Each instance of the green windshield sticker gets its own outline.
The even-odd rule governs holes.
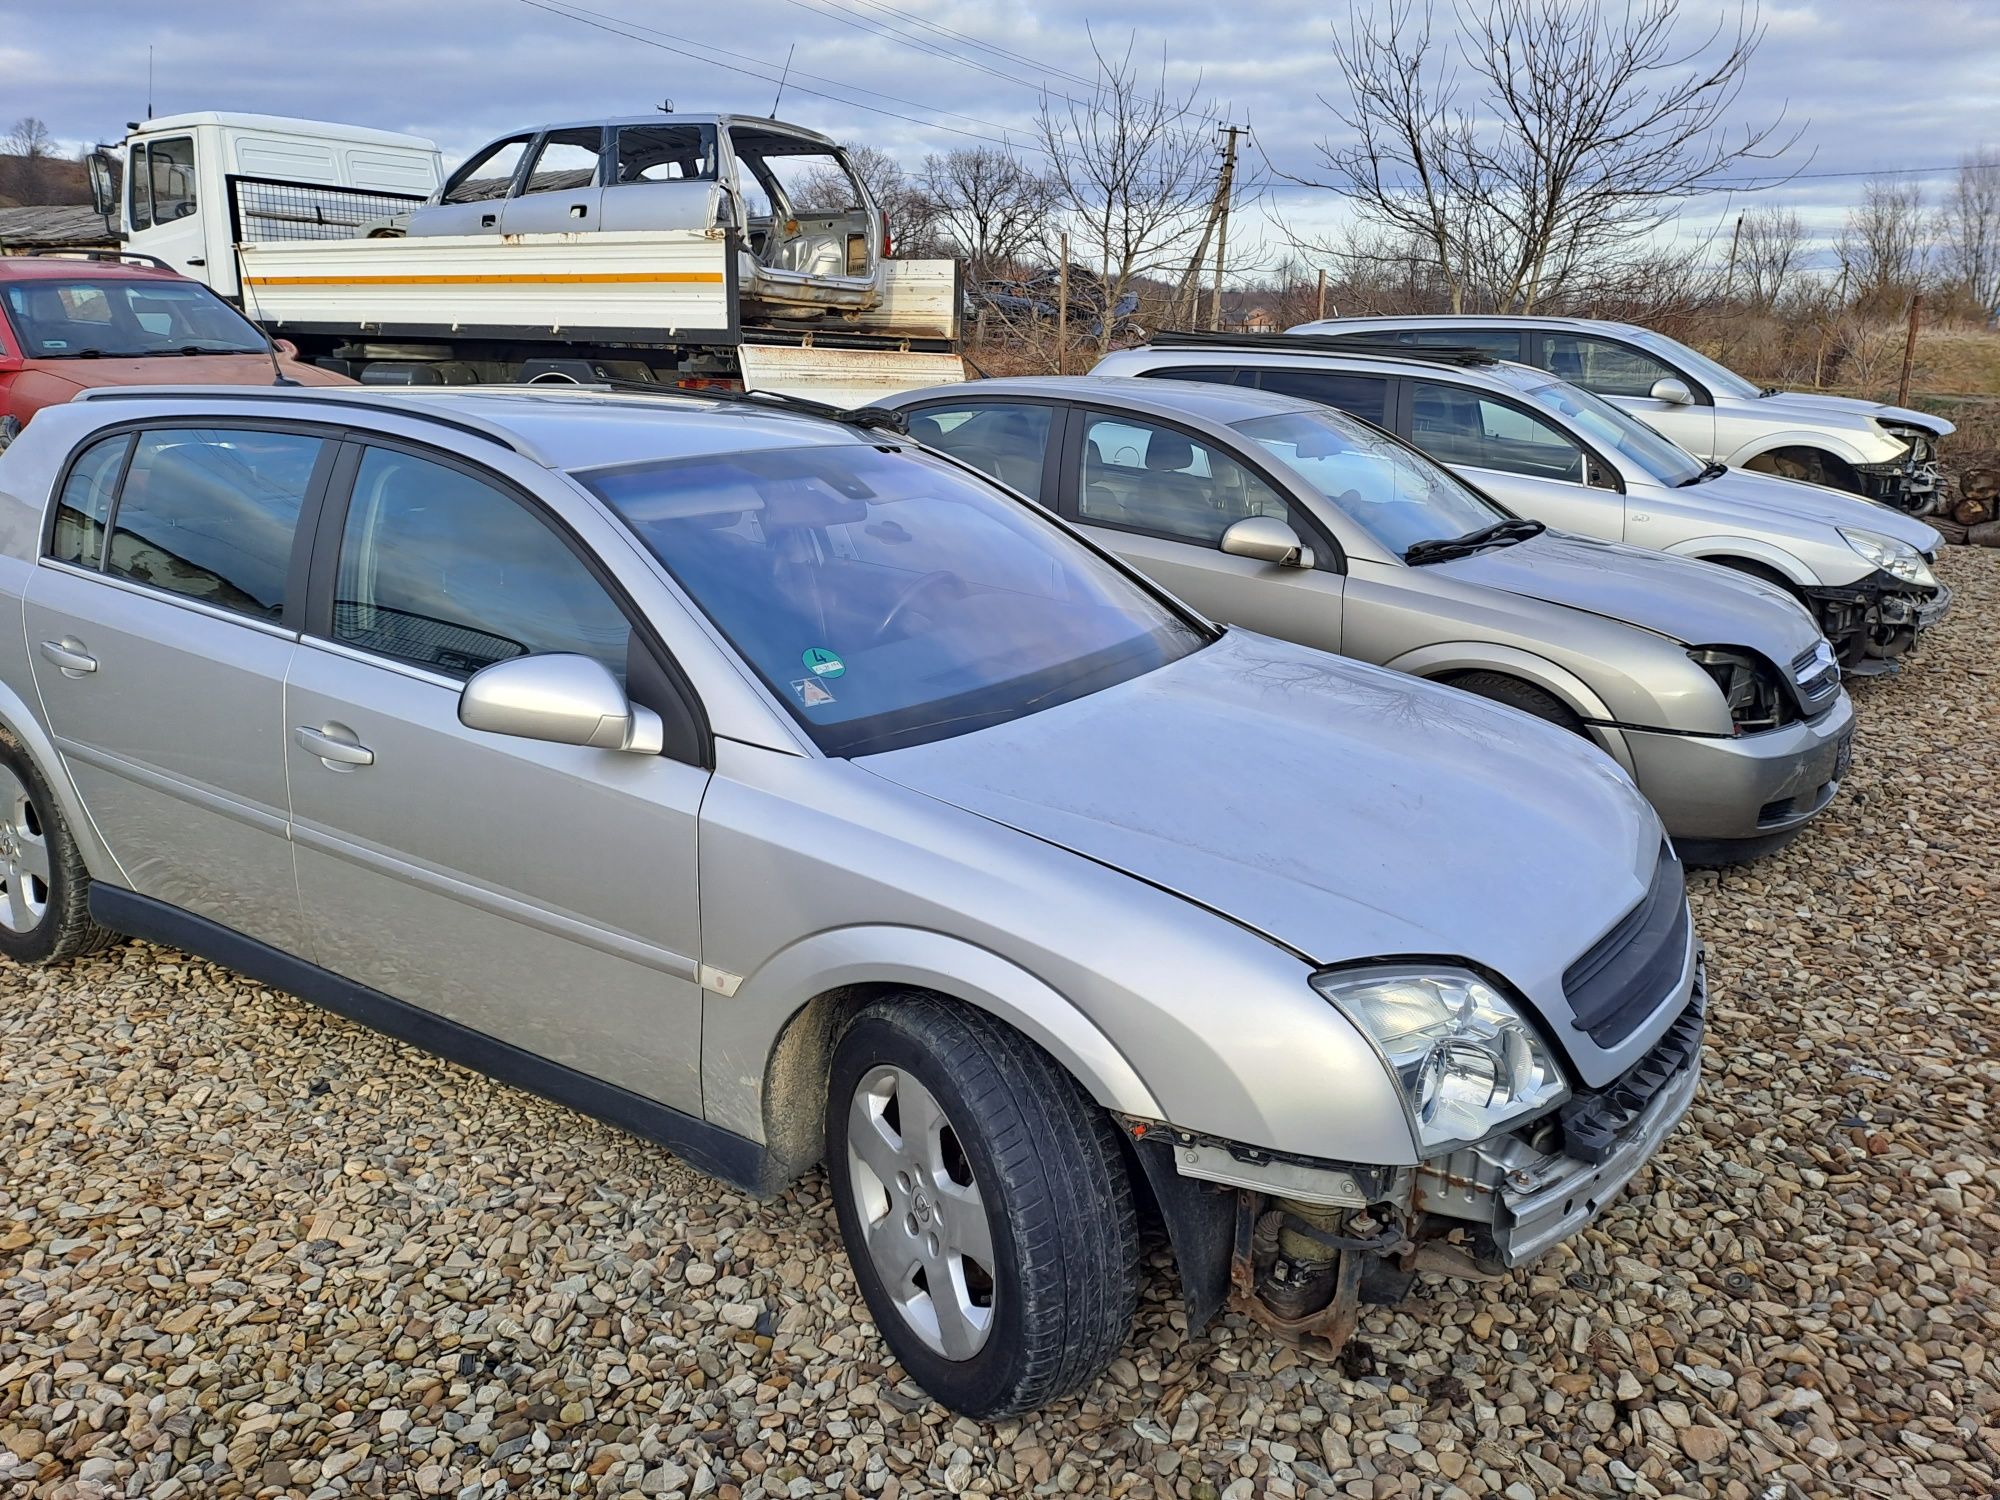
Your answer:
[[[842,658],[832,651],[825,648],[811,648],[802,653],[802,661],[813,673],[822,678],[836,678],[844,675],[845,667]]]

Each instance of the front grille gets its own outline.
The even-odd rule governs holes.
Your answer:
[[[1658,1007],[1682,977],[1690,924],[1682,867],[1669,846],[1663,843],[1651,888],[1635,908],[1564,972],[1563,987],[1574,1017],[1572,1024],[1601,1048],[1615,1047]]]
[[[1831,701],[1839,689],[1840,671],[1837,658],[1831,651],[1816,645],[1795,658],[1791,665],[1790,675],[1809,714],[1815,713]]]
[[[1616,1148],[1619,1135],[1650,1106],[1655,1097],[1697,1060],[1705,1027],[1705,997],[1699,984],[1692,1001],[1643,1058],[1603,1089],[1577,1091],[1558,1113],[1563,1128],[1565,1153],[1589,1163],[1603,1162]]]

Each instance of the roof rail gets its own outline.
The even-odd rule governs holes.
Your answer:
[[[328,387],[245,388],[214,386],[150,388],[93,387],[80,392],[73,400],[94,402],[124,400],[185,399],[291,402],[304,400],[314,404],[397,414],[487,439],[535,462],[547,462],[502,427],[424,410],[414,403],[365,398],[351,391],[334,392]],[[478,393],[479,386],[457,388],[467,393]]]
[[[1473,366],[1500,363],[1494,355],[1471,347],[1424,347],[1370,342],[1366,339],[1326,335],[1237,335],[1206,331],[1161,330],[1153,333],[1148,345],[1159,348],[1190,347],[1229,348],[1246,352],[1287,354],[1328,353],[1368,359],[1395,359],[1435,365]]]
[[[108,249],[72,249],[56,247],[32,250],[26,253],[26,258],[73,258],[96,262],[119,263],[137,263],[168,271],[175,269],[158,257],[136,252]]]
[[[781,392],[745,389],[684,388],[674,384],[607,377],[587,382],[544,382],[551,385],[571,383],[581,388],[604,390],[617,394],[631,394],[715,401],[763,407],[811,416],[862,429],[879,429],[901,434],[907,433],[907,419],[901,411],[874,405],[849,408]]]

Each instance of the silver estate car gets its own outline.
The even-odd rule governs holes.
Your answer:
[[[406,392],[205,389],[97,392],[43,414],[0,460],[0,949],[14,963],[58,962],[129,934],[175,945],[653,1138],[746,1191],[770,1194],[822,1158],[859,1286],[897,1359],[941,1401],[979,1416],[1019,1411],[1085,1385],[1126,1340],[1139,1282],[1138,1205],[1158,1208],[1196,1329],[1228,1298],[1273,1329],[1344,1336],[1363,1295],[1390,1296],[1419,1270],[1498,1275],[1581,1230],[1652,1154],[1696,1089],[1706,994],[1679,861],[1630,778],[1571,734],[1471,696],[1198,618],[1040,508],[900,437],[886,413],[835,420],[749,399],[623,397],[564,388]]]
[[[1329,319],[1297,325],[1290,333],[1448,347],[1476,347],[1498,358],[1532,365],[1625,407],[1697,458],[1819,483],[1893,504],[1911,514],[1930,514],[1941,497],[1936,445],[1956,427],[1936,415],[1855,398],[1763,388],[1677,340],[1636,325],[1582,318],[1420,315]]]
[[[1554,531],[1515,516],[1397,439],[1311,401],[1227,385],[1094,377],[996,379],[901,394],[889,403],[909,413],[912,435],[1042,501],[1211,617],[1443,682],[1510,704],[1588,737],[1636,778],[1690,864],[1754,859],[1789,841],[1835,797],[1851,753],[1853,713],[1829,645],[1796,600],[1767,584],[1697,563]]]
[[[1722,564],[1778,584],[1811,608],[1846,671],[1860,676],[1888,671],[1949,608],[1951,594],[1930,569],[1942,539],[1931,526],[1884,504],[1815,485],[1696,459],[1619,406],[1531,367],[1498,361],[1478,351],[1364,346],[1346,340],[1229,338],[1211,334],[1160,334],[1146,347],[1112,353],[1099,363],[1096,373],[1204,380],[1257,387],[1332,405],[1403,437],[1517,513],[1567,531]]]

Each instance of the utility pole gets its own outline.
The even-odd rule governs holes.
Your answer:
[[[1216,199],[1217,245],[1212,298],[1208,325],[1211,330],[1220,329],[1222,292],[1226,261],[1227,229],[1239,136],[1248,134],[1247,128],[1231,125],[1220,128],[1227,137]]]
[[[1901,406],[1907,404],[1914,355],[1920,323],[1923,292],[1917,292],[1912,295],[1908,310],[1907,333],[1898,388],[1897,404]]]
[[[1323,320],[1326,315],[1326,297],[1327,271],[1323,267],[1318,270],[1318,278],[1315,316],[1316,320]]]
[[[1724,292],[1725,299],[1733,294],[1734,276],[1737,264],[1739,243],[1745,215],[1739,213],[1733,231]]]

